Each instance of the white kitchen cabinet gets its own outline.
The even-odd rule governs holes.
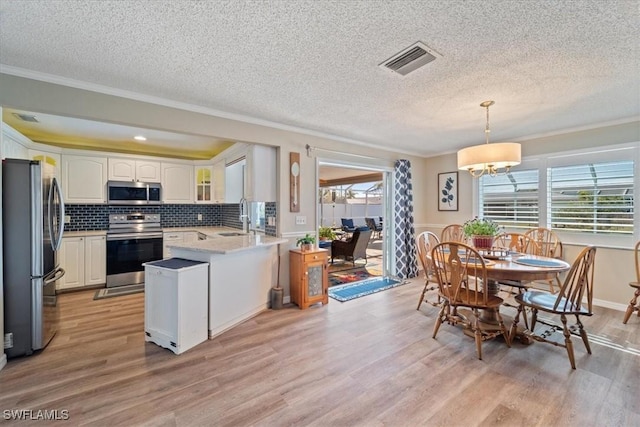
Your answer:
[[[110,158],[108,160],[108,179],[118,181],[129,181],[152,182],[161,182],[161,171],[160,162],[149,161],[145,160],[135,160],[123,158]]]
[[[57,289],[63,289],[78,288],[90,285],[100,285],[106,283],[106,236],[87,236],[85,237],[63,237],[61,247],[58,253],[58,258],[60,266],[65,270],[65,274],[57,283]]]
[[[145,263],[145,341],[152,342],[177,354],[181,353],[200,343],[205,342],[208,337],[208,263],[181,259],[169,259]]]
[[[276,202],[276,148],[259,145],[253,145],[248,148],[246,157],[245,180],[245,198],[250,201]]]
[[[0,157],[3,158],[28,159],[28,146],[33,143],[26,137],[2,121],[2,143],[0,147]]]
[[[64,276],[57,281],[57,289],[61,289],[76,288],[84,286],[85,280],[85,252],[84,237],[63,237],[60,249],[57,254],[60,266],[65,270]]]
[[[219,161],[213,165],[213,191],[214,197],[213,199],[215,203],[225,203],[225,164],[224,159],[221,161]]]
[[[239,203],[241,199],[245,197],[245,175],[246,159],[243,159],[230,164],[225,167],[225,203]]]
[[[34,149],[28,149],[28,155],[30,159],[39,161],[42,163],[46,163],[54,167],[54,173],[59,180],[60,176],[61,160],[61,155],[57,153],[53,153]]]
[[[71,204],[101,204],[106,203],[107,157],[68,155],[63,154],[61,157],[62,161],[61,170],[63,194],[65,198],[65,202]]]
[[[164,232],[163,235],[163,258],[171,258],[171,252],[167,245],[171,244],[180,243],[184,242],[184,232]],[[197,239],[197,232],[196,234],[196,241]]]
[[[182,164],[161,162],[161,172],[163,191],[163,202],[181,204],[190,203],[194,203],[194,190],[193,181],[194,169],[192,164]]]
[[[85,238],[85,285],[98,285],[106,283],[106,236],[89,236]]]
[[[213,203],[214,194],[213,173],[213,166],[194,166],[195,186],[195,203]]]

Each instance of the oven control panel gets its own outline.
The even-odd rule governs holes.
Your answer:
[[[161,218],[159,214],[146,214],[134,213],[132,214],[109,214],[109,224],[135,224],[156,223],[161,223]]]

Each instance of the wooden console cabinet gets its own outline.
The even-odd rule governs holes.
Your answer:
[[[312,251],[302,251],[298,249],[290,250],[290,284],[291,302],[296,303],[302,310],[313,304],[317,303],[328,304],[328,251],[323,249],[316,249]]]

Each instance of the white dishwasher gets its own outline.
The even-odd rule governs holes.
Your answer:
[[[209,263],[178,258],[170,258],[143,264],[145,268],[145,341],[149,341],[179,354],[208,339],[208,293]]]

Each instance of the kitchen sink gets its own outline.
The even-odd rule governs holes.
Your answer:
[[[221,232],[216,234],[220,235],[218,236],[223,236],[227,237],[232,236],[241,236],[245,235],[245,233],[237,232]]]

